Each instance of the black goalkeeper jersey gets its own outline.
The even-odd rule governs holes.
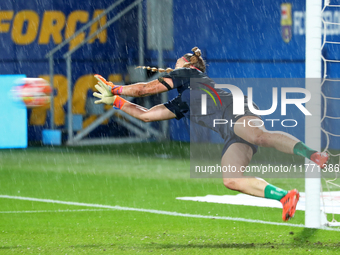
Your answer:
[[[229,123],[235,123],[240,118],[244,116],[254,116],[259,118],[261,117],[252,113],[248,108],[247,96],[244,97],[244,115],[233,116],[233,99],[232,94],[221,89],[215,88],[215,82],[204,73],[198,70],[189,68],[179,68],[167,74],[162,75],[161,78],[171,78],[173,82],[174,87],[178,92],[178,96],[164,104],[164,106],[176,115],[176,119],[180,119],[184,117],[188,118],[192,122],[199,124],[201,126],[206,127],[220,134],[225,141],[225,147],[223,150],[223,154],[231,144],[237,142],[245,143],[251,146],[255,154],[257,147],[245,141],[236,135],[235,135],[233,126]],[[206,97],[206,114],[202,114],[202,94],[208,94]],[[214,125],[214,120],[218,119],[222,119],[228,121],[228,123],[224,125]],[[254,103],[254,107],[258,109],[258,108]]]

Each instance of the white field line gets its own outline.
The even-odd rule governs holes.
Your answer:
[[[43,199],[27,197],[14,196],[4,195],[0,195],[0,198],[14,199],[21,200],[41,202],[51,203],[58,204],[63,204],[77,206],[91,207],[109,209],[116,210],[129,211],[133,211],[149,213],[165,215],[183,217],[195,218],[214,219],[233,221],[245,222],[252,223],[257,223],[270,225],[287,226],[304,228],[305,226],[302,224],[296,224],[273,222],[241,218],[228,217],[224,216],[213,216],[207,215],[191,214],[174,212],[158,210],[138,208],[115,206],[96,204],[85,203],[64,201],[47,199]],[[322,228],[328,230],[340,231],[340,229],[331,228],[327,227]]]
[[[15,214],[32,213],[52,213],[69,212],[78,212],[95,211],[110,211],[110,209],[80,209],[72,210],[66,209],[64,210],[40,210],[22,211],[0,211],[0,214]]]

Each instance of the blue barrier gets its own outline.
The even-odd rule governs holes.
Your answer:
[[[0,75],[0,148],[27,148],[27,110],[25,106],[22,102],[14,101],[11,95],[11,91],[17,79],[27,77],[24,75]]]

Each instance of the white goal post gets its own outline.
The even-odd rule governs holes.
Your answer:
[[[316,150],[321,151],[321,80],[322,76],[321,61],[322,23],[321,10],[322,12],[322,0],[306,0],[306,20],[305,25],[306,29],[305,62],[305,68],[306,88],[311,94],[311,100],[305,106],[312,115],[305,118],[305,142],[307,146]],[[306,196],[305,215],[305,226],[309,228],[321,228],[321,210],[320,203],[321,181],[321,173],[318,177],[314,174],[306,173],[305,180],[305,192]],[[306,160],[306,164],[310,163],[310,161]]]

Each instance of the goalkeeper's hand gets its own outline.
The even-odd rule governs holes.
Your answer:
[[[103,96],[103,94],[95,92],[94,91],[93,96],[94,96],[100,99],[101,100],[97,100],[93,103],[98,104],[104,104],[113,105],[114,101],[115,101],[117,96]]]
[[[98,80],[98,84],[104,89],[106,90],[108,94],[115,95],[121,95],[123,87],[123,86],[118,85],[114,85],[113,83],[108,81],[100,75],[97,74],[93,76]],[[99,89],[97,87],[95,88]],[[97,86],[99,85],[95,85]]]
[[[114,102],[117,96],[113,95],[109,86],[102,82],[99,82],[99,86],[97,83],[95,86],[95,87],[99,92],[95,92],[94,91],[93,96],[100,99],[101,100],[97,100],[93,103],[98,104],[104,103],[103,104],[113,105]]]

